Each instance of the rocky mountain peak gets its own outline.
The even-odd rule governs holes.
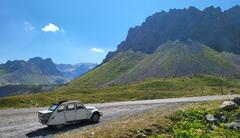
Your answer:
[[[222,13],[222,11],[220,7],[217,7],[211,6],[206,8],[202,11],[205,13],[208,14],[218,14]]]
[[[43,58],[39,57],[33,57],[35,58],[31,58],[26,62],[33,63],[38,63],[43,61]]]
[[[228,10],[225,11],[238,12],[240,11],[240,6],[238,5],[237,5],[233,7]]]

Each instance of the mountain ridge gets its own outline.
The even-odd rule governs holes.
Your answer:
[[[119,44],[115,52],[109,52],[103,62],[106,62],[120,51],[128,51],[126,50],[141,51],[147,53],[152,53],[161,45],[167,41],[172,40],[172,41],[179,40],[183,41],[189,39],[202,43],[218,51],[226,51],[238,54],[240,53],[240,26],[238,25],[240,22],[240,6],[237,5],[227,10],[222,11],[221,8],[211,6],[201,10],[191,6],[189,8],[179,9],[171,9],[167,12],[165,11],[158,12],[146,18],[146,20],[139,26],[133,27],[129,29],[126,39]]]

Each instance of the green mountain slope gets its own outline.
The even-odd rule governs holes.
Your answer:
[[[226,53],[220,53],[204,45],[197,42],[192,41],[182,42],[177,41],[173,42],[174,41],[169,41],[158,48],[154,53],[149,55],[137,64],[126,76],[127,79],[129,75],[138,80],[142,80],[151,77],[176,77],[187,76],[195,74],[215,74],[232,75],[232,72],[236,73],[240,70],[234,67],[234,62],[229,58],[233,55]]]
[[[128,51],[126,52],[121,52],[115,56],[112,59],[86,74],[79,78],[73,81],[66,86],[61,89],[67,88],[72,89],[78,89],[86,87],[102,87],[118,85],[129,83],[132,83],[150,78],[175,77],[190,76],[194,74],[206,74],[232,76],[238,76],[240,72],[239,64],[240,56],[228,53],[221,53],[214,50],[204,45],[193,41],[189,40],[185,42],[175,41],[169,41],[161,46],[152,54],[146,54],[139,52]]]
[[[134,65],[135,65],[145,57],[146,55],[142,53],[138,52],[129,51],[127,52],[120,53],[116,56],[109,62],[101,65],[91,71],[87,73],[81,77],[69,83],[67,87],[74,89],[76,88],[76,89],[85,87],[98,86],[110,85],[112,80],[116,80],[115,79],[125,75],[125,74],[131,70]]]

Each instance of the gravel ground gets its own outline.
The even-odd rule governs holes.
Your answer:
[[[174,108],[175,103],[198,102],[214,100],[227,100],[238,95],[227,95],[221,96],[217,96],[207,96],[197,97],[179,98],[163,99],[151,100],[131,101],[117,102],[98,104],[88,104],[85,106],[94,106],[98,108],[104,114],[99,123],[94,125],[84,122],[80,124],[69,125],[60,130],[51,129],[39,123],[38,120],[37,111],[47,109],[47,107],[35,108],[14,109],[4,110],[0,110],[0,138],[14,137],[12,138],[21,137],[52,137],[57,134],[64,132],[84,130],[84,129],[95,126],[110,120],[113,120],[120,117],[128,115],[133,115],[137,113],[143,112],[156,107],[164,107],[168,106]]]

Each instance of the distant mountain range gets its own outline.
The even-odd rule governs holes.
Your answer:
[[[96,64],[90,64],[92,63],[85,64],[69,65],[60,64],[58,65],[53,63],[53,62],[50,58],[44,59],[40,57],[34,57],[36,58],[32,58],[27,61],[21,60],[8,61],[4,64],[0,64],[0,86],[9,85],[44,85],[59,84],[63,84],[75,78],[88,71],[96,66]]]
[[[32,58],[27,61],[21,60],[8,61],[4,64],[0,64],[0,85],[9,85],[28,84],[62,84],[68,81],[65,79],[62,75],[56,68],[54,64],[51,59],[47,58],[48,59],[43,59],[39,57],[34,57],[36,58]]]
[[[55,64],[57,68],[62,74],[64,77],[70,80],[72,80],[78,77],[92,69],[96,67],[98,65],[95,63],[81,63],[73,65],[69,64]]]
[[[240,49],[240,7],[236,6],[230,9],[223,11],[218,7],[216,8],[212,6],[202,10],[200,10],[194,7],[190,7],[187,9],[172,9],[167,12],[163,11],[155,14],[147,18],[145,22],[140,26],[129,29],[128,34],[125,40],[119,44],[117,50],[113,52],[109,52],[101,65],[77,79],[71,82],[67,87],[76,87],[80,88],[91,87],[105,87],[133,83],[151,78],[175,77],[190,76],[196,74],[207,74],[222,75],[234,77],[240,77]]]

